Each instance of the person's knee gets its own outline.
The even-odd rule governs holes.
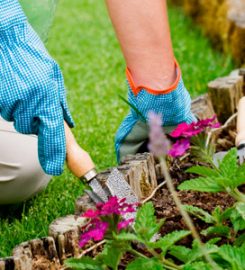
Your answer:
[[[0,173],[1,171],[0,180],[0,204],[9,204],[18,203],[26,200],[32,197],[38,193],[44,190],[48,184],[51,178],[51,176],[46,175],[42,170],[40,166],[36,166],[36,162],[35,161],[28,164],[24,163],[14,164],[0,163]]]
[[[42,169],[38,160],[37,147],[37,137],[24,135],[16,132],[11,123],[0,120],[0,196],[0,204],[4,204],[17,203],[28,199],[44,189],[47,185],[51,178],[51,176],[46,175]]]

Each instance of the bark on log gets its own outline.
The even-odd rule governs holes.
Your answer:
[[[66,258],[73,257],[77,257],[79,254],[79,243],[80,235],[82,227],[86,225],[87,221],[87,219],[75,216],[76,215],[70,215],[68,216],[56,219],[49,227],[49,235],[53,237],[54,238],[59,258],[62,264]]]
[[[58,257],[56,248],[54,240],[52,237],[45,237],[45,238],[30,240],[32,241],[25,242],[17,246],[13,251],[13,257],[18,261],[19,267],[18,269],[23,270],[57,270],[61,269],[61,265]]]
[[[86,194],[83,195],[76,200],[75,205],[75,214],[76,216],[80,216],[81,214],[85,212],[89,209],[91,209],[95,208],[95,205],[91,198]]]
[[[155,162],[152,154],[148,153],[144,153],[142,154],[138,154],[134,156],[127,156],[124,160],[121,165],[116,168],[124,175],[125,179],[130,185],[140,201],[150,195],[150,193],[154,190],[157,185],[157,181],[155,169]],[[100,180],[106,187],[106,182],[112,170],[113,169],[109,169],[105,171],[98,174],[97,179]]]
[[[19,258],[11,257],[7,257],[9,258],[0,259],[0,270],[30,270],[27,268],[22,268],[21,269],[20,260]]]
[[[192,101],[192,105],[191,109],[195,116],[196,116],[200,119],[210,118],[214,115],[215,115],[214,109],[211,101],[208,95],[208,93],[197,98]]]
[[[126,173],[125,177],[140,201],[149,196],[156,187],[157,185],[157,180],[155,168],[155,161],[153,155],[149,153],[145,153],[141,154],[138,154],[134,156],[127,156],[124,160],[122,164],[130,167],[131,168],[123,173]]]
[[[210,82],[208,85],[208,93],[219,121],[223,124],[230,116],[236,112],[238,103],[240,99],[243,95],[243,78],[242,76],[238,76],[230,75],[231,76],[222,77]]]

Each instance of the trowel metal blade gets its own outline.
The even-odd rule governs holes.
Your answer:
[[[215,166],[219,167],[220,162],[221,162],[228,152],[229,151],[222,151],[215,153],[213,157],[213,159]],[[237,155],[238,161],[240,165],[244,163],[245,159],[245,147],[241,147],[243,148],[238,148]]]
[[[224,157],[227,153],[227,151],[222,151],[215,153],[213,156],[213,161],[216,167],[219,167],[220,162],[222,161]]]
[[[126,202],[129,203],[135,203],[139,202],[139,201],[136,195],[128,183],[125,179],[123,175],[117,168],[113,169],[107,180],[106,185],[108,188],[112,196],[115,196],[119,198],[120,199],[126,198]]]
[[[90,186],[92,190],[86,190],[86,192],[91,198],[95,203],[102,202],[106,202],[108,199],[108,197],[106,193],[103,188],[99,182],[96,178],[94,178],[89,182],[89,186]]]

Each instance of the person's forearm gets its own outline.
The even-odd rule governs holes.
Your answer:
[[[163,89],[169,87],[174,81],[176,77],[174,57],[171,40],[167,12],[167,7],[166,0],[106,0],[110,16],[112,21],[118,38],[124,55],[127,66],[130,70],[136,86],[143,85],[155,89]]]

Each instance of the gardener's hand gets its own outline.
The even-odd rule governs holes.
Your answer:
[[[45,172],[52,175],[57,175],[61,174],[66,154],[64,126],[63,121],[65,119],[69,126],[73,126],[73,122],[67,106],[63,78],[59,67],[55,61],[50,57],[41,41],[28,22],[17,0],[0,0],[0,115],[8,121],[14,121],[14,125],[17,131],[26,134],[38,134],[38,150],[40,163]]]
[[[163,91],[154,90],[144,87],[135,87],[132,77],[129,70],[127,70],[127,78],[129,87],[128,100],[131,105],[130,112],[124,120],[119,129],[116,135],[115,145],[118,162],[120,162],[127,154],[136,154],[142,146],[147,140],[149,131],[147,123],[148,113],[151,111],[161,114],[163,118],[162,120],[165,132],[169,133],[179,124],[185,122],[190,123],[196,120],[191,111],[191,99],[189,94],[184,85],[179,67],[176,62],[176,69],[177,73],[176,80],[172,86],[168,89],[162,90]]]

